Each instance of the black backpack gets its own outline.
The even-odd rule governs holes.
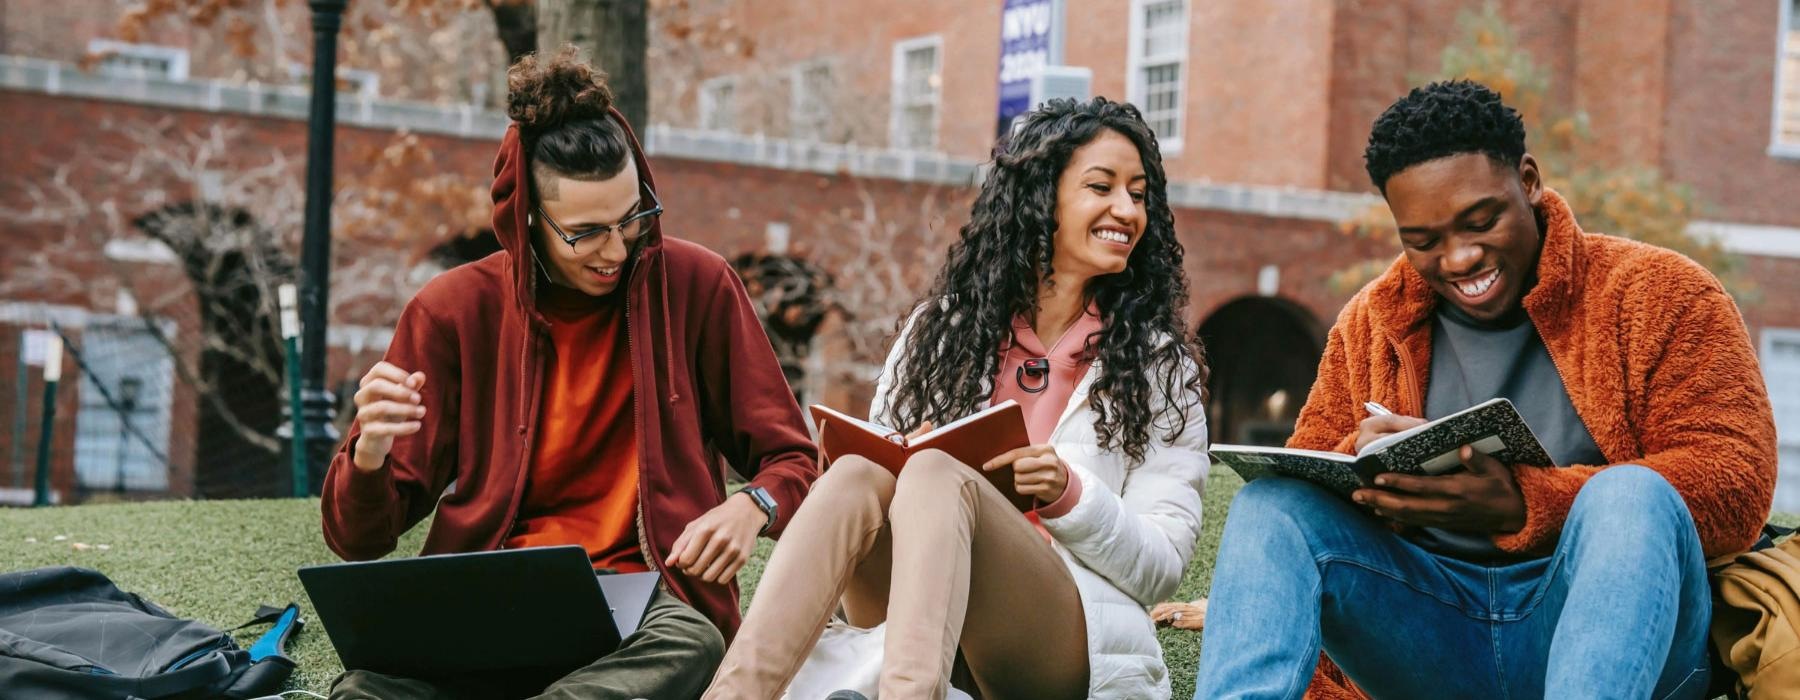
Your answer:
[[[273,627],[248,651],[240,648],[227,633],[192,620],[180,619],[134,594],[121,591],[103,574],[92,570],[63,566],[0,574],[0,698],[143,699],[254,698],[276,694],[294,670],[294,662],[283,654],[286,641],[303,626],[296,606],[261,608],[249,624],[273,623]]]

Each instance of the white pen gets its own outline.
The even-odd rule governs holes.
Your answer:
[[[1380,404],[1372,401],[1369,401],[1364,404],[1365,409],[1372,415],[1376,416],[1393,415],[1392,411]]]

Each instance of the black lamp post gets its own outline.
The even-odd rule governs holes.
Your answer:
[[[312,493],[319,493],[325,471],[339,436],[333,424],[335,399],[325,386],[326,360],[326,338],[330,265],[330,208],[335,119],[337,35],[347,0],[308,0],[313,13],[314,53],[308,134],[307,181],[302,259],[301,311],[302,331],[303,414],[299,420],[305,436],[306,461]]]

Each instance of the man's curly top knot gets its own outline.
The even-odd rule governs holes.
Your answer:
[[[528,133],[541,133],[554,130],[570,122],[604,119],[613,103],[613,93],[606,83],[606,73],[582,60],[575,46],[565,46],[550,56],[528,55],[517,62],[508,72],[508,116]]]
[[[1385,193],[1388,180],[1394,175],[1414,165],[1444,157],[1469,153],[1483,153],[1499,162],[1516,167],[1525,153],[1525,127],[1518,113],[1503,103],[1500,95],[1486,86],[1467,80],[1437,82],[1415,89],[1392,105],[1375,120],[1364,156],[1367,171],[1376,187]]]
[[[614,95],[605,83],[605,73],[581,59],[577,48],[567,45],[550,56],[529,55],[519,60],[508,72],[508,114],[520,129],[521,140],[532,168],[535,192],[540,201],[557,199],[557,178],[591,181],[608,179],[620,174],[633,155],[623,120],[609,117]]]

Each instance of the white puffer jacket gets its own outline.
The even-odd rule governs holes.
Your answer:
[[[1203,490],[1209,466],[1205,414],[1197,395],[1180,398],[1189,405],[1187,426],[1178,436],[1153,431],[1143,461],[1135,462],[1122,453],[1098,447],[1089,390],[1101,367],[1097,360],[1080,381],[1049,440],[1060,457],[1074,469],[1083,486],[1077,505],[1063,517],[1042,520],[1079,589],[1084,608],[1090,663],[1089,698],[1166,699],[1171,695],[1170,680],[1147,608],[1175,594],[1200,535]],[[884,418],[904,343],[896,343],[887,360],[868,414],[878,420]],[[1159,425],[1170,408],[1169,399],[1158,391],[1150,405]]]

